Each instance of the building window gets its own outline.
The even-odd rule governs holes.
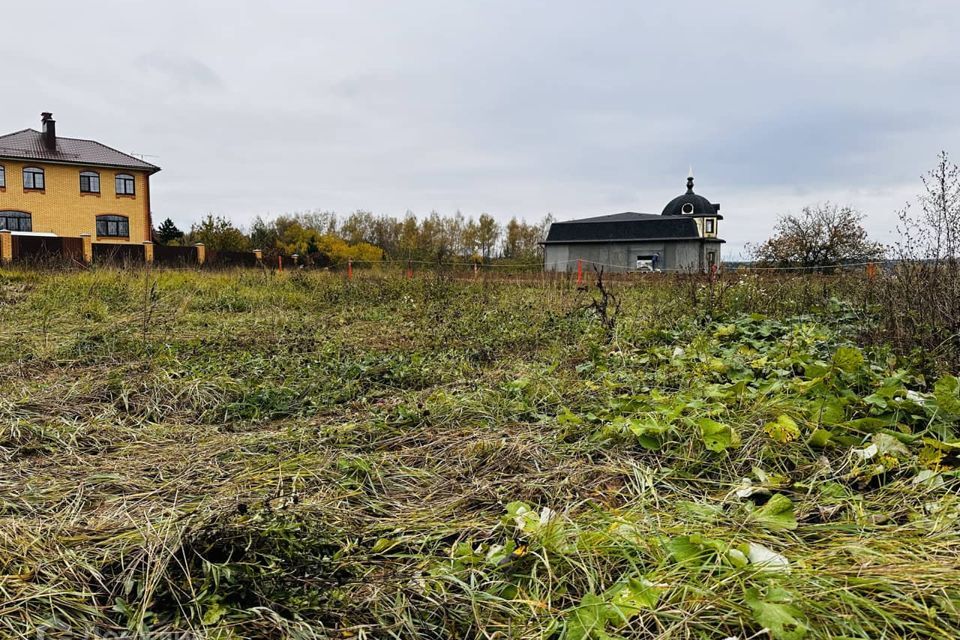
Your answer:
[[[0,164],[0,188],[5,188],[5,171],[4,167]]]
[[[100,194],[100,177],[98,173],[90,171],[80,172],[80,191],[83,193],[91,193]]]
[[[45,190],[44,170],[39,168],[28,167],[23,169],[23,188],[29,190]]]
[[[0,229],[12,231],[32,231],[32,216],[28,213],[17,211],[0,211]]]
[[[714,251],[708,251],[707,254],[707,258],[708,264],[712,266],[712,265],[716,264],[716,252]]]
[[[116,177],[116,195],[135,195],[135,181],[132,175],[125,174],[118,174]]]
[[[691,203],[685,203],[682,207],[682,213],[687,214],[692,214],[694,211],[694,205]]]
[[[715,219],[711,218],[705,219],[705,233],[715,233]]]
[[[98,237],[120,237],[125,238],[129,237],[129,227],[128,218],[124,216],[114,215],[100,215],[96,217],[96,231]]]

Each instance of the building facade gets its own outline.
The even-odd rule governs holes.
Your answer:
[[[52,114],[43,113],[40,131],[26,129],[0,137],[0,228],[19,234],[51,235],[73,237],[90,234],[94,242],[139,243],[151,240],[150,177],[161,169],[156,166],[92,140],[58,137]]]
[[[629,212],[553,223],[544,242],[545,269],[552,271],[573,271],[580,265],[603,267],[607,271],[659,271],[704,272],[720,267],[722,239],[718,235],[719,221],[723,219],[719,212],[719,207],[693,191],[694,180],[691,175],[687,181],[687,191],[669,202],[660,214]]]

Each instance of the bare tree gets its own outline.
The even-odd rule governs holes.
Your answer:
[[[894,253],[899,258],[907,260],[955,260],[960,258],[960,168],[950,160],[947,151],[940,151],[936,167],[922,177],[924,191],[918,197],[919,212],[915,212],[910,204],[900,211],[898,230],[901,239],[894,245]]]
[[[885,252],[882,244],[869,239],[867,232],[863,225],[863,214],[848,206],[838,206],[829,202],[805,207],[800,215],[785,215],[780,217],[776,225],[774,237],[751,249],[753,259],[764,266],[785,267],[810,267],[829,268],[848,263],[866,262],[881,259]]]
[[[893,255],[897,260],[891,276],[878,282],[881,303],[888,311],[882,315],[883,339],[903,352],[915,350],[938,365],[954,371],[960,367],[960,171],[945,152],[941,152],[934,168],[922,177],[924,187],[914,207],[909,204],[899,212],[898,240],[892,248]]]

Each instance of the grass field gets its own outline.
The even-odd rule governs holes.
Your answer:
[[[559,283],[544,286],[363,275],[352,281],[326,273],[54,272],[0,271],[0,637],[382,638],[776,638],[960,638],[959,381],[858,341],[871,324],[871,309],[844,302],[844,284],[743,280],[731,284],[707,314],[702,283],[654,280],[614,286],[622,304],[611,331],[584,305],[596,294]]]

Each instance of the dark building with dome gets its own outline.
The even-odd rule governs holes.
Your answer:
[[[718,222],[723,219],[719,212],[720,206],[693,192],[693,175],[687,178],[687,192],[668,202],[661,214],[628,212],[553,223],[544,242],[545,270],[564,271],[576,270],[578,260],[582,260],[586,269],[592,264],[603,265],[607,271],[709,271],[714,264],[719,267],[721,259],[720,247],[725,241],[718,237]]]

